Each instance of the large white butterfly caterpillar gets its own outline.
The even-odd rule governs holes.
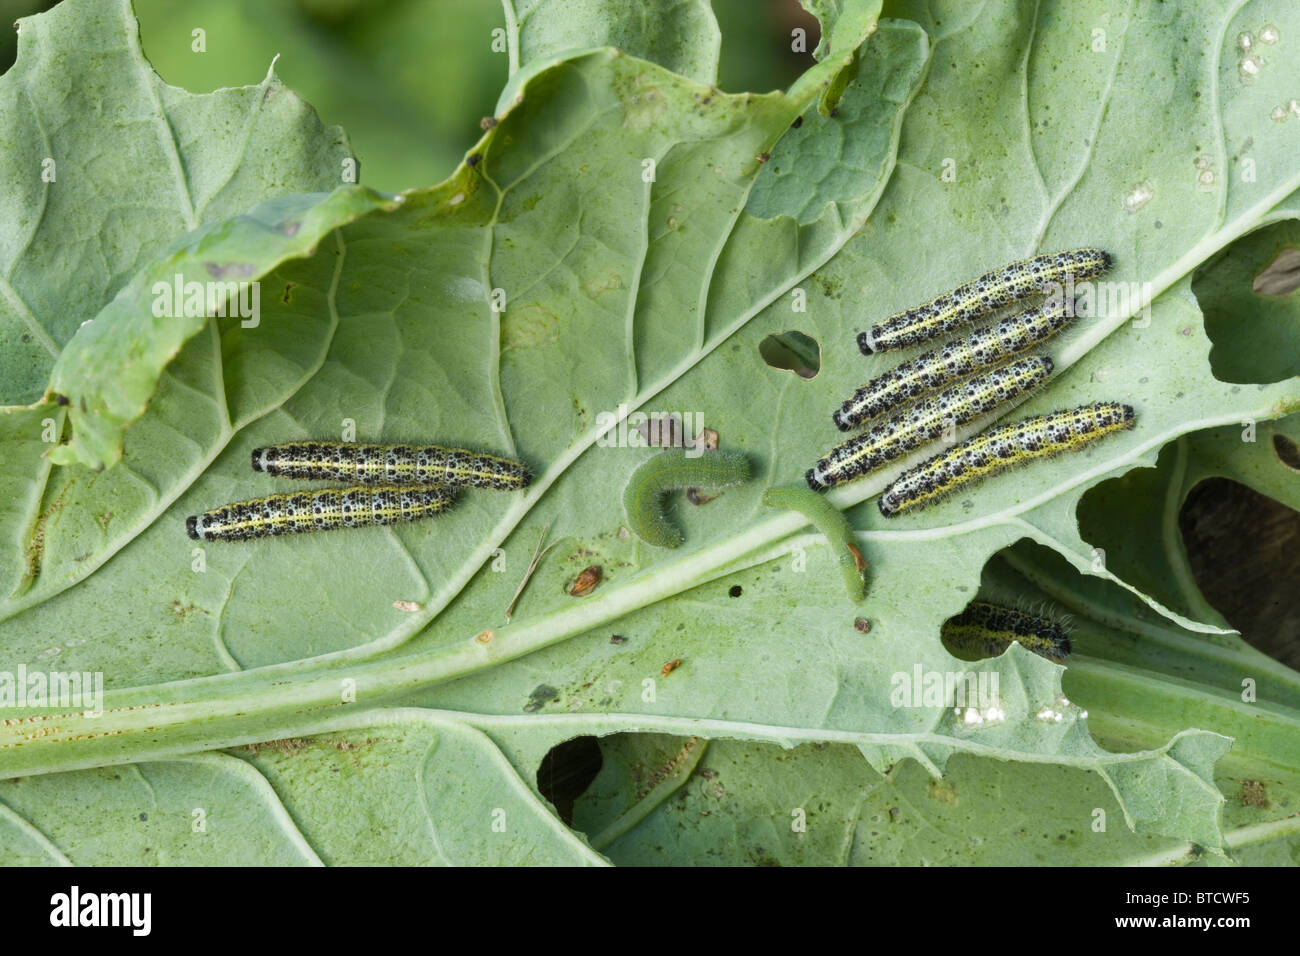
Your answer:
[[[449,508],[455,501],[454,489],[444,486],[388,486],[333,488],[274,495],[231,504],[187,518],[187,532],[191,538],[202,540],[243,540],[298,532],[375,525],[385,525],[428,518]]]
[[[298,479],[323,480],[379,484],[423,485],[434,484],[510,490],[526,488],[533,479],[529,469],[518,461],[465,450],[432,445],[370,444],[324,441],[298,441],[254,449],[250,455],[253,469],[270,475]]]
[[[1105,436],[1135,427],[1135,416],[1132,406],[1103,402],[1025,419],[989,430],[955,446],[906,471],[882,492],[878,502],[880,512],[888,518],[930,504],[963,486],[1022,463],[1078,449]]]
[[[1064,627],[1054,621],[1000,605],[978,601],[972,603],[961,613],[945,622],[941,627],[941,638],[948,647],[991,655],[1002,654],[1013,641],[1042,656],[1059,664],[1071,653],[1070,639]]]
[[[683,540],[682,532],[667,520],[661,499],[667,492],[691,487],[714,488],[737,484],[749,480],[750,463],[744,454],[736,452],[707,451],[691,459],[683,450],[670,450],[654,456],[641,464],[633,473],[624,491],[624,503],[630,529],[648,543],[664,548],[677,548]]]
[[[806,472],[805,479],[813,490],[820,491],[858,477],[905,455],[940,436],[949,425],[962,425],[1027,392],[1045,381],[1053,369],[1051,358],[1035,356],[1009,362],[968,378],[910,406],[901,413],[836,447]]]
[[[1014,262],[984,275],[922,305],[892,316],[858,335],[857,342],[864,354],[903,348],[937,337],[991,313],[1001,307],[1071,280],[1087,280],[1103,274],[1112,264],[1111,255],[1099,249],[1082,249],[1073,251],[1042,255]]]
[[[964,339],[952,342],[905,362],[875,378],[858,389],[833,415],[833,421],[840,430],[847,431],[910,400],[935,390],[962,376],[1028,350],[1052,336],[1069,322],[1071,309],[1063,296],[978,329]]]
[[[770,506],[796,510],[811,522],[826,539],[837,559],[850,599],[859,603],[865,596],[865,583],[864,574],[867,564],[856,544],[850,523],[844,513],[835,507],[825,498],[801,486],[770,487],[763,495],[763,504]]]

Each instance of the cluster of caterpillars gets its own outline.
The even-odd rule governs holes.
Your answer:
[[[1099,277],[1111,267],[1111,255],[1097,248],[1040,255],[1003,266],[930,301],[883,320],[858,336],[859,350],[868,355],[917,345],[944,335],[1033,295],[1047,296],[1041,304],[985,325],[898,365],[861,386],[832,414],[833,422],[841,431],[870,426],[821,457],[805,475],[808,486],[818,492],[866,475],[1007,404],[1015,402],[1046,382],[1055,368],[1049,355],[1026,354],[1064,328],[1070,321],[1074,304],[1062,291],[1071,283]],[[954,491],[1010,467],[1082,447],[1102,437],[1135,426],[1133,407],[1109,401],[1028,418],[979,434],[902,473],[878,499],[879,509],[887,518],[927,506]]]
[[[511,490],[527,488],[533,478],[528,468],[516,460],[434,445],[382,444],[301,440],[254,449],[251,454],[252,470],[291,479],[348,482],[347,486],[278,494],[228,504],[187,518],[187,532],[192,539],[234,541],[308,531],[318,531],[415,521],[443,513],[455,503],[459,487]]]

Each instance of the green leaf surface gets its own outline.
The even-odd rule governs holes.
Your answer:
[[[0,79],[0,111],[7,133],[0,142],[0,169],[9,185],[0,215],[0,403],[31,403],[42,395],[57,357],[85,321],[95,318],[136,274],[177,237],[203,226],[218,226],[269,195],[328,190],[338,184],[349,149],[342,130],[322,126],[312,109],[268,72],[262,84],[198,95],[162,83],[141,55],[137,27],[127,0],[93,3],[73,1],[21,22],[17,63]],[[94,75],[94,84],[73,80]]]
[[[566,865],[600,863],[600,859],[543,807],[486,736],[460,722],[443,720],[429,713],[398,710],[335,721],[328,732],[308,738],[292,737],[235,750],[68,774],[25,778],[0,784],[0,840],[10,864],[191,865],[220,861],[228,865]],[[494,780],[491,799],[484,801],[480,780]],[[399,805],[414,812],[393,815]]]
[[[818,60],[788,93],[731,95],[644,58],[591,45],[631,34],[678,70],[701,69],[710,34],[702,19],[653,35],[614,23],[549,38],[520,62],[496,125],[447,182],[391,200],[357,189],[273,201],[140,259],[62,352],[54,379],[74,402],[8,410],[0,481],[19,504],[0,520],[6,661],[105,674],[104,715],[17,708],[0,729],[0,772],[12,778],[71,770],[70,787],[94,787],[109,764],[151,768],[188,753],[310,737],[242,757],[267,783],[224,809],[251,813],[283,850],[330,862],[598,862],[597,853],[557,821],[534,779],[549,749],[578,735],[657,734],[616,749],[574,819],[616,862],[695,858],[729,842],[723,862],[1000,862],[969,839],[942,857],[932,832],[949,828],[1006,842],[996,807],[1018,771],[1068,802],[1008,859],[1190,863],[1200,852],[1287,855],[1295,839],[1285,820],[1296,769],[1296,674],[1245,650],[1179,575],[1168,524],[1134,523],[1175,445],[1300,408],[1297,380],[1245,386],[1217,381],[1192,275],[1260,226],[1296,218],[1300,169],[1287,128],[1269,115],[1295,83],[1285,45],[1300,42],[1300,15],[1279,1],[1251,0],[1234,8],[895,4],[878,24],[874,3],[819,4],[826,39]],[[799,516],[763,508],[763,489],[792,482],[837,438],[828,413],[851,390],[894,360],[856,352],[855,331],[1014,257],[1084,244],[1110,249],[1133,297],[1050,345],[1059,375],[1014,415],[1113,399],[1137,408],[1138,428],[1079,455],[1008,474],[910,518],[883,519],[872,502],[888,475],[836,489],[873,571],[865,611],[847,602],[830,552]],[[453,514],[421,525],[196,548],[182,534],[184,515],[271,489],[248,468],[248,450],[267,441],[336,436],[352,422],[361,439],[441,441],[520,457],[540,476],[525,495],[469,494]],[[633,411],[691,413],[755,464],[755,480],[676,514],[687,542],[674,553],[648,547],[622,529],[621,490],[648,452],[617,441]],[[1074,612],[1080,652],[1064,670],[1019,648],[977,664],[955,660],[938,641],[938,626],[980,592]],[[240,253],[263,283],[261,324],[201,320],[161,330],[147,317],[147,281],[173,256],[198,265],[217,247]],[[996,706],[898,699],[913,673],[998,677]],[[819,344],[821,368],[810,380],[764,364],[761,342],[794,330]],[[1271,23],[1282,38],[1256,75],[1241,73],[1235,36]],[[336,821],[358,799],[388,825],[382,846],[357,846]],[[67,846],[27,810],[8,829],[27,855]],[[348,756],[373,754],[374,774],[353,774],[335,790],[302,784]],[[1258,777],[1279,802],[1239,814],[1226,794]],[[553,544],[506,621],[506,610],[542,537]],[[564,586],[592,563],[605,569],[596,591],[574,598]],[[920,807],[892,837],[893,786]],[[276,235],[288,207],[315,219],[306,234]],[[718,771],[734,801],[712,807],[702,770]],[[814,807],[815,836],[796,839],[791,810]],[[815,104],[838,90],[857,50],[857,72],[827,116]],[[42,456],[46,418],[72,442]],[[1241,698],[1239,677],[1260,673],[1258,701]],[[1088,842],[1096,807],[1111,818],[1103,839]],[[1157,529],[1170,575],[1152,573]],[[206,769],[236,787],[227,755]],[[1092,30],[1105,7],[1106,43],[1096,50]],[[496,832],[486,807],[512,821]]]
[[[787,283],[829,255],[849,234],[883,184],[902,98],[880,104],[863,97],[850,125],[876,152],[858,200],[824,202],[821,217],[805,225],[744,215],[739,207],[760,164],[754,158],[807,106],[781,94],[725,96],[619,54],[594,52],[539,75],[537,91],[484,141],[483,162],[433,190],[409,194],[397,210],[325,240],[332,252],[280,269],[264,287],[262,324],[249,330],[234,320],[210,324],[167,370],[178,395],[170,399],[166,382],[131,435],[123,465],[90,479],[79,469],[56,470],[15,528],[41,530],[41,566],[29,568],[20,534],[4,566],[26,583],[10,597],[8,614],[33,609],[10,633],[46,640],[38,618],[52,608],[46,599],[65,591],[144,532],[183,556],[164,623],[170,664],[121,661],[109,683],[190,676],[343,650],[356,644],[393,645],[405,640],[444,607],[496,545],[542,493],[597,437],[593,410],[655,393],[707,355],[756,309],[748,293],[778,294],[781,280],[760,262],[765,255],[793,270]],[[380,539],[371,564],[394,591],[368,625],[360,592],[370,589],[321,551],[318,569],[338,582],[328,608],[301,594],[303,621],[282,620],[285,644],[246,632],[243,607],[261,620],[264,601],[280,604],[275,574],[249,573],[243,584],[264,595],[223,608],[242,569],[227,564],[202,602],[193,600],[189,547],[172,533],[181,517],[155,522],[183,490],[228,498],[246,478],[249,442],[282,440],[287,427],[329,434],[347,416],[365,433],[427,433],[440,420],[455,422],[453,441],[513,451],[511,432],[527,436],[520,451],[534,465],[552,462],[528,500],[501,514],[497,501],[474,502],[453,518],[451,541],[485,541],[450,554],[428,526],[412,530],[425,541],[413,549],[396,535]],[[107,371],[93,380],[81,375],[71,410],[73,443],[58,450],[67,458],[78,452],[77,435],[88,432],[102,452],[126,415],[103,412],[120,405],[121,376]],[[141,280],[132,312],[127,295],[109,306],[120,312],[88,327],[60,359],[65,368],[109,369],[112,349],[130,355],[132,339],[111,334],[141,319],[148,283]],[[924,37],[902,24],[881,40],[880,75],[909,63],[914,82],[924,61]],[[525,382],[541,367],[574,368],[574,341],[587,341],[582,395],[531,392]],[[586,202],[585,230],[547,243],[524,226],[549,211],[563,231],[570,202]],[[730,255],[744,258],[755,272],[720,288],[688,266]],[[602,176],[591,162],[606,153],[627,184],[622,197],[584,195],[573,186]],[[640,205],[655,230],[618,253],[622,201]],[[683,180],[657,208],[642,174],[641,158],[664,154],[658,178]],[[393,248],[405,249],[406,277],[384,302],[375,302],[374,274],[394,277]],[[381,201],[346,188],[328,199],[301,200],[318,217],[334,203]],[[487,306],[491,288],[518,290],[502,318]],[[277,247],[281,237],[254,216],[247,229]],[[713,330],[701,312],[715,290],[722,296]],[[98,578],[113,591],[138,572],[115,559],[123,579]],[[395,598],[426,604],[415,617],[392,609]],[[564,295],[575,295],[562,327],[551,310]],[[676,330],[644,317],[679,310]],[[194,641],[177,641],[171,625],[196,626]],[[696,181],[684,175],[706,161],[714,175]],[[689,220],[673,227],[674,206],[695,210]],[[153,550],[142,541],[129,551],[150,563]],[[641,296],[635,283],[647,270],[656,273]],[[318,644],[331,629],[348,644]],[[615,320],[627,339],[601,334]],[[427,321],[436,301],[443,328]],[[194,478],[224,451],[224,463]],[[690,118],[683,135],[674,109]],[[555,153],[542,167],[528,157]],[[66,507],[73,494],[90,506]],[[249,220],[234,220],[222,237]]]
[[[940,781],[912,761],[897,764],[882,776],[869,767],[854,748],[841,744],[807,744],[791,749],[742,741],[713,741],[690,773],[642,824],[604,849],[615,863],[633,865],[851,865],[882,866],[969,865],[1052,865],[1067,857],[1076,865],[1149,866],[1209,859],[1202,848],[1128,830],[1105,783],[1095,774],[1055,767],[1005,763],[962,755],[952,759]],[[605,763],[591,789],[578,800],[574,823],[584,830],[618,807],[683,746],[682,738],[637,734],[600,738]],[[1257,865],[1292,865],[1298,827],[1293,819],[1260,825],[1256,820],[1267,812],[1243,803],[1239,780],[1222,779],[1222,785],[1233,792],[1227,835],[1237,857]],[[1268,800],[1273,791],[1251,788],[1249,800]],[[1274,856],[1259,858],[1270,847]]]
[[[614,0],[502,0],[510,43],[511,73],[530,62],[550,60],[572,50],[595,47],[612,47],[657,64],[677,74],[704,84],[716,83],[721,37],[709,0],[671,0],[650,4],[630,4]]]

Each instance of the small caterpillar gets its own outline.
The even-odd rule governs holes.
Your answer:
[[[1014,262],[986,274],[922,305],[892,316],[857,336],[858,346],[864,354],[903,348],[934,338],[991,313],[1001,307],[1070,280],[1094,278],[1106,272],[1112,264],[1112,256],[1099,249],[1080,249],[1073,251],[1042,255]]]
[[[285,478],[353,482],[370,485],[377,484],[426,485],[433,484],[509,490],[527,488],[533,478],[529,469],[520,462],[495,456],[478,454],[469,450],[428,445],[374,444],[324,441],[302,441],[285,443],[254,449],[250,455],[253,470]]]
[[[236,541],[298,532],[373,525],[386,525],[430,517],[450,507],[455,501],[455,490],[445,486],[390,486],[333,488],[274,495],[227,505],[187,518],[186,527],[191,539],[212,541]]]
[[[1016,465],[1080,448],[1107,435],[1135,427],[1135,416],[1132,406],[1103,402],[1025,419],[984,432],[941,453],[905,472],[885,489],[878,502],[880,512],[888,518],[912,509],[928,505],[961,487]]]
[[[1067,631],[1056,622],[1028,614],[1012,608],[985,602],[972,602],[963,612],[945,622],[941,628],[941,639],[951,647],[994,655],[1002,654],[1013,641],[1041,656],[1057,663],[1062,663],[1072,650]]]
[[[867,566],[855,542],[851,526],[846,516],[826,499],[803,487],[797,486],[770,487],[763,495],[763,503],[769,506],[796,510],[811,522],[826,539],[836,556],[851,600],[859,603],[865,596],[864,572]]]
[[[750,463],[743,453],[717,451],[705,452],[694,458],[688,458],[685,451],[665,451],[645,461],[634,471],[624,492],[624,505],[631,530],[648,543],[661,547],[677,548],[683,540],[682,532],[668,521],[660,498],[669,491],[691,487],[717,488],[747,481],[750,475]]]
[[[833,415],[833,421],[840,430],[847,431],[905,402],[935,390],[962,376],[1023,352],[1044,341],[1065,326],[1071,318],[1066,298],[1062,297],[976,330],[964,339],[952,342],[903,363],[860,387]]]
[[[1043,383],[1054,368],[1050,357],[1036,356],[1006,363],[968,378],[910,406],[901,413],[836,447],[806,472],[805,479],[813,490],[820,491],[858,477],[899,458],[940,436],[948,424],[962,425]]]

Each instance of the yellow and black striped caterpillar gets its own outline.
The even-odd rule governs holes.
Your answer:
[[[444,486],[384,486],[333,488],[274,495],[227,505],[187,518],[187,532],[192,539],[211,541],[235,541],[300,532],[375,525],[385,525],[418,520],[438,514],[450,507],[455,501],[454,489]]]
[[[1049,660],[1060,663],[1072,652],[1069,637],[1064,627],[1054,621],[1000,605],[978,601],[972,603],[961,613],[945,622],[941,628],[941,638],[948,647],[991,655],[1002,654],[1013,641]]]
[[[1110,402],[1103,402],[1025,419],[989,430],[951,448],[906,471],[883,492],[877,503],[883,516],[890,517],[931,504],[961,487],[1020,464],[1077,449],[1105,436],[1135,427],[1135,414],[1131,406]]]
[[[904,456],[941,435],[946,427],[965,424],[1042,384],[1054,369],[1051,359],[1043,355],[1008,362],[968,378],[912,405],[899,414],[838,446],[817,462],[805,475],[808,485],[817,492],[848,481]]]
[[[935,390],[962,376],[1023,352],[1044,341],[1065,326],[1071,318],[1070,302],[1061,297],[976,330],[962,340],[951,342],[901,364],[860,387],[833,415],[833,421],[840,430],[847,431],[908,401]]]
[[[921,305],[890,317],[859,334],[857,341],[862,352],[866,354],[903,348],[935,338],[991,313],[1001,307],[1070,281],[1091,279],[1105,273],[1112,264],[1112,257],[1101,249],[1080,249],[1072,251],[1042,255],[1008,264]]]
[[[524,464],[513,460],[460,449],[432,445],[376,444],[323,441],[298,441],[254,449],[250,455],[253,469],[270,475],[298,479],[356,482],[363,484],[423,485],[432,484],[511,490],[527,488],[533,476]]]

